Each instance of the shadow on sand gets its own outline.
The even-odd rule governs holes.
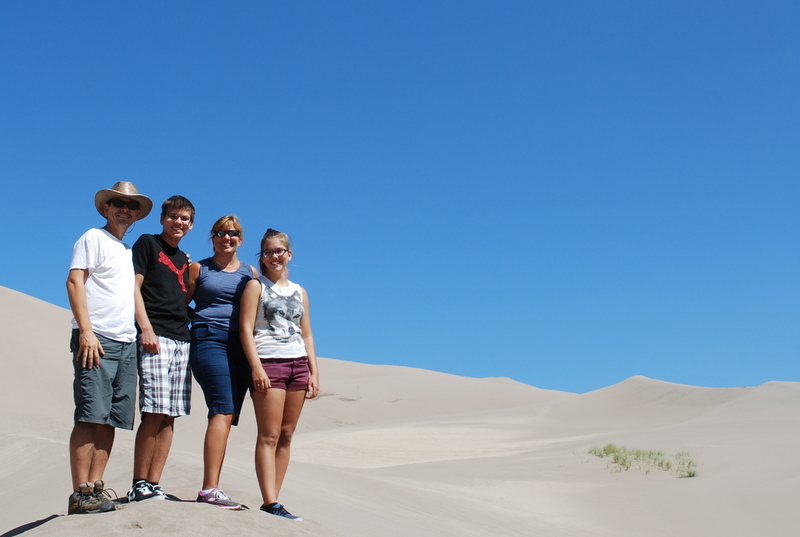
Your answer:
[[[13,529],[3,533],[0,537],[12,537],[23,534],[25,532],[36,528],[50,521],[65,515],[54,514],[43,519],[25,524]]]
[[[68,515],[60,514],[54,514],[45,518],[19,526],[0,535],[0,537],[14,537],[41,526],[50,521]],[[169,501],[188,503],[195,503],[194,500],[187,500],[181,499],[173,495],[167,495]],[[128,497],[120,497],[113,501],[120,506],[129,503]]]

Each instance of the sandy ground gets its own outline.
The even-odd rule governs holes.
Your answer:
[[[293,460],[280,500],[306,521],[291,522],[256,511],[233,512],[194,503],[202,472],[201,448],[207,413],[199,389],[195,390],[193,415],[178,420],[175,440],[161,485],[187,502],[144,501],[107,514],[65,516],[70,486],[67,445],[72,425],[71,368],[68,348],[70,312],[0,286],[0,335],[3,345],[3,374],[0,378],[0,474],[4,488],[0,518],[0,537],[51,535],[65,536],[166,535],[242,535],[375,537],[446,536],[712,536],[796,535],[800,522],[800,459],[800,383],[772,382],[757,387],[716,389],[677,385],[639,377],[583,395],[543,390],[506,379],[473,379],[402,367],[366,365],[322,358],[322,396],[306,405],[293,448]],[[248,400],[240,425],[232,432],[220,486],[233,498],[257,509],[260,500],[253,468],[255,429],[252,407]],[[624,471],[610,461],[589,454],[589,449],[609,443],[673,454],[688,450],[699,474],[689,479],[639,463]],[[131,480],[133,432],[119,431],[105,480],[123,496]]]

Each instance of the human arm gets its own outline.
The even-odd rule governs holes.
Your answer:
[[[305,312],[300,322],[300,325],[309,363],[309,380],[306,394],[306,398],[313,399],[319,395],[319,373],[314,340],[310,320],[308,295],[306,291],[303,287],[303,303]]]
[[[250,366],[253,385],[256,390],[265,393],[271,387],[269,379],[261,364],[254,337],[255,322],[261,294],[261,281],[254,279],[247,283],[240,300],[240,316],[239,323],[240,337],[244,353]]]
[[[187,292],[184,300],[187,305],[191,303],[196,287],[196,282],[198,277],[200,273],[200,262],[195,262],[190,265],[188,270],[189,274],[189,277],[187,285]]]
[[[141,292],[141,287],[144,280],[144,275],[136,273],[135,278],[135,314],[137,323],[141,331],[140,342],[145,352],[151,354],[160,354],[160,349],[159,340],[153,329],[149,319]]]
[[[100,358],[104,353],[102,346],[94,333],[89,314],[85,286],[85,282],[89,274],[89,269],[71,269],[66,283],[69,302],[79,330],[79,350],[75,359],[80,362],[83,368],[91,369],[100,365]]]

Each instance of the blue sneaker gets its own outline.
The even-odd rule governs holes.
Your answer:
[[[293,515],[286,510],[282,504],[278,503],[274,503],[267,505],[261,505],[260,510],[270,514],[282,517],[290,520],[299,521],[303,521],[302,517],[297,516]]]

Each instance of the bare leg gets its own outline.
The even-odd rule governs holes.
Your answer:
[[[73,428],[70,438],[70,461],[73,485],[73,490],[78,490],[80,483],[92,483],[102,478],[113,444],[115,433],[114,427],[108,425],[79,422]]]
[[[89,473],[89,482],[93,483],[103,478],[104,471],[109,459],[115,436],[115,427],[108,425],[97,425],[95,436],[95,448]]]
[[[277,493],[275,485],[276,470],[275,465],[275,452],[280,433],[286,390],[271,388],[265,393],[256,391],[252,394],[257,424],[257,436],[255,450],[255,469],[264,505],[277,502]]]
[[[97,425],[80,422],[74,425],[70,438],[69,451],[70,449],[70,461],[73,485],[73,490],[78,490],[80,484],[88,482],[91,463],[94,452],[94,430]]]
[[[287,392],[284,407],[283,421],[281,428],[281,435],[277,445],[275,455],[276,477],[276,501],[281,489],[289,463],[292,437],[297,425],[305,400],[306,391],[291,391]]]
[[[134,480],[144,479],[153,483],[158,483],[161,477],[172,442],[174,427],[174,418],[163,414],[143,413],[142,420],[138,429],[135,441],[134,467],[133,474]]]
[[[204,466],[203,489],[207,489],[219,486],[219,480],[226,450],[227,442],[234,416],[234,414],[215,414],[208,420],[208,424],[204,441]]]
[[[157,433],[154,452],[147,479],[150,483],[159,483],[172,443],[174,432],[174,417],[165,416]]]
[[[264,504],[268,504],[276,502],[288,466],[291,440],[305,399],[305,391],[288,391],[272,388],[265,393],[253,392],[253,399],[257,422],[258,432],[255,454],[256,472]]]

